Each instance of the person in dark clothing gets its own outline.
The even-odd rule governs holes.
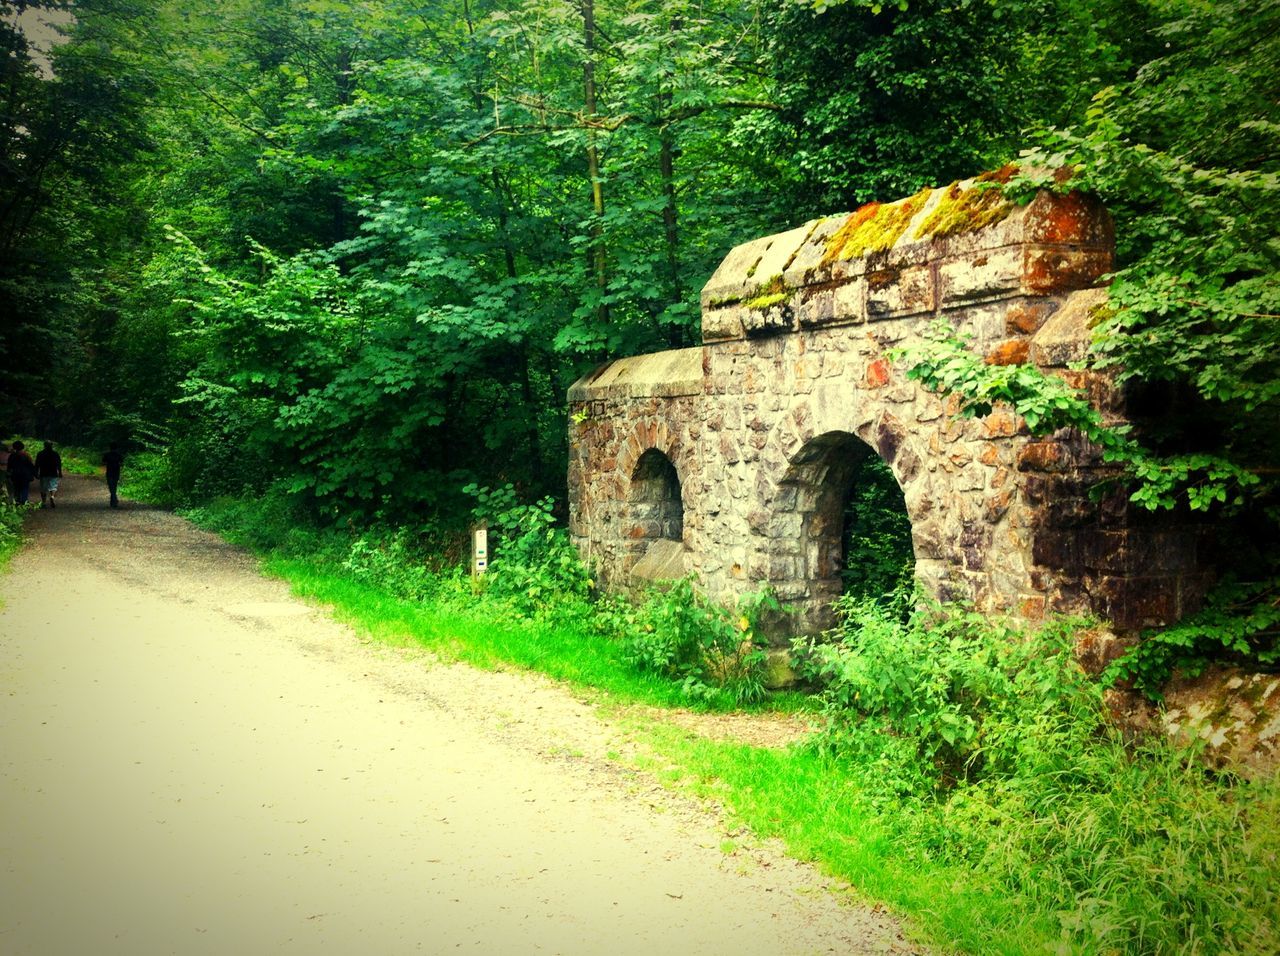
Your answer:
[[[54,448],[52,442],[45,441],[42,450],[36,454],[35,461],[36,475],[40,482],[41,498],[41,507],[56,508],[56,495],[62,474],[62,461],[60,455]]]
[[[12,485],[16,504],[20,505],[28,503],[30,484],[36,473],[35,463],[25,449],[23,441],[15,441],[12,446],[7,465],[8,475]]]
[[[106,478],[110,495],[110,507],[115,508],[120,507],[117,492],[123,460],[123,456],[118,449],[117,443],[111,443],[109,450],[103,457],[103,463],[106,468]]]

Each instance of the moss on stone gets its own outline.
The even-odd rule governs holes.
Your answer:
[[[749,309],[760,310],[766,309],[783,301],[787,298],[786,292],[780,292],[758,296],[743,303],[744,306]]]
[[[934,239],[975,231],[1005,220],[1015,207],[1014,203],[1006,199],[1000,187],[1011,180],[1018,168],[1010,163],[1001,169],[980,174],[969,188],[961,188],[959,182],[951,184],[939,202],[917,229],[914,236],[915,240]]]
[[[838,261],[847,261],[892,248],[906,231],[912,219],[924,205],[931,192],[929,188],[913,196],[890,204],[870,203],[855,211],[828,240],[823,265]]]
[[[756,288],[751,297],[742,302],[745,308],[760,310],[766,309],[783,301],[789,296],[782,275],[778,274]]]

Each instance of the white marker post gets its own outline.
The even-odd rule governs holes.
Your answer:
[[[477,577],[484,574],[487,569],[487,525],[481,524],[473,527],[473,576]]]

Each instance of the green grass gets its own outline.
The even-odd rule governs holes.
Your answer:
[[[24,510],[0,500],[0,571],[4,570],[13,556],[20,549],[22,542],[22,525],[24,517]]]
[[[855,887],[855,895],[865,901],[886,903],[894,910],[907,916],[927,941],[973,953],[1020,954],[1055,951],[1060,941],[1056,919],[1029,906],[1026,900],[963,869],[929,862],[886,823],[883,813],[860,800],[859,783],[848,767],[810,748],[774,750],[699,738],[669,726],[652,725],[637,731],[671,768],[666,778],[675,785],[722,803],[736,819],[761,837],[782,839],[792,857],[818,865],[824,872]]]
[[[266,561],[263,569],[289,581],[296,594],[332,607],[337,617],[376,638],[394,644],[410,643],[428,649],[445,659],[460,661],[485,669],[514,665],[587,687],[629,702],[673,706],[683,702],[678,686],[655,675],[638,674],[624,663],[618,643],[587,636],[570,628],[541,625],[495,615],[492,609],[436,606],[389,596],[334,570],[303,559],[275,557]]]
[[[76,446],[59,446],[58,450],[62,458],[64,474],[86,475],[91,476],[101,474],[103,470],[100,463],[103,452]]]

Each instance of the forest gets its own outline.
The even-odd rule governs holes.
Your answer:
[[[755,608],[727,615],[702,604],[693,583],[637,609],[598,595],[563,537],[569,385],[601,361],[699,342],[699,291],[726,252],[744,241],[1016,163],[1028,174],[1008,184],[1009,195],[1056,180],[1100,196],[1116,220],[1117,262],[1091,359],[1176,424],[1134,435],[1107,434],[1084,395],[1064,396],[1033,376],[994,375],[952,342],[916,359],[915,374],[983,408],[1044,409],[1039,429],[1074,428],[1113,451],[1142,507],[1193,511],[1217,526],[1223,578],[1203,615],[1148,641],[1125,675],[1153,693],[1174,668],[1220,657],[1274,670],[1280,647],[1280,0],[192,0],[6,0],[0,66],[0,433],[95,449],[121,443],[137,493],[240,531],[262,549],[333,549],[345,571],[414,600],[453,600],[470,522],[489,519],[498,545],[493,591],[545,628],[591,606],[591,629],[629,633],[628,661],[675,678],[706,706],[721,706],[705,661],[738,646]],[[1125,812],[1165,791],[1169,821],[1196,812],[1270,813],[1276,804],[1224,801],[1130,769],[1122,747],[1095,753],[1096,717],[1047,718],[1074,690],[1097,702],[1063,667],[981,650],[993,625],[956,611],[941,624],[905,607],[901,582],[911,543],[889,489],[869,483],[850,543],[870,549],[845,607],[850,642],[812,648],[814,674],[828,683],[829,751],[863,762],[870,812],[918,800],[936,808],[901,826],[922,858],[975,867],[1027,892],[1066,942],[1085,951],[1195,951],[1205,932],[1232,941],[1221,951],[1268,952],[1278,924],[1273,827],[1236,871],[1206,850],[1190,864]],[[1123,866],[1191,866],[1193,882],[1250,887],[1181,917],[1185,897],[1093,899],[1108,853],[1040,824],[1058,799],[1079,810],[1093,837],[1112,826],[1142,851]],[[904,680],[952,691],[910,714],[850,656],[857,651]],[[990,827],[1023,814],[1037,821],[1000,844]],[[1070,803],[1065,794],[1116,789],[1114,804]],[[1075,769],[1037,790],[1027,776],[1065,763]],[[870,745],[858,729],[872,716],[891,732]],[[728,697],[748,705],[758,694],[745,680]],[[975,842],[958,858],[949,826]],[[56,23],[52,42],[30,26]]]
[[[697,342],[697,292],[728,247],[820,216],[909,195],[1019,158],[1076,169],[1076,183],[1103,196],[1119,222],[1118,310],[1098,339],[1097,357],[1137,379],[1168,382],[1195,426],[1158,442],[1241,466],[1249,500],[1270,500],[1276,429],[1276,13],[1274,4],[1046,0],[873,3],[462,3],[80,0],[43,70],[12,16],[5,22],[1,283],[5,429],[100,445],[110,439],[165,453],[171,490],[178,500],[275,487],[323,515],[410,522],[445,520],[468,504],[461,487],[512,483],[526,500],[564,493],[566,385],[604,359]],[[1177,476],[1190,486],[1211,476],[1194,462]]]

